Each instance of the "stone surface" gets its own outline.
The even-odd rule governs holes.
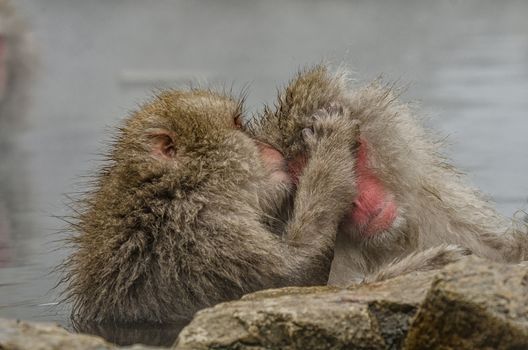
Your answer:
[[[224,303],[198,313],[190,325],[180,333],[176,349],[351,349],[399,349],[406,333],[409,323],[433,278],[434,273],[423,273],[404,276],[381,283],[353,286],[346,290],[330,287],[290,288],[262,291],[244,296],[240,301]]]
[[[417,273],[367,285],[355,285],[342,290],[331,287],[291,288],[263,291],[245,296],[239,301],[224,303],[198,313],[190,324],[181,332],[177,342],[176,349],[410,349],[528,349],[528,268],[520,265],[500,265],[471,257],[436,272]]]
[[[116,350],[120,349],[149,350],[162,349],[140,345],[136,345],[129,347],[119,347],[109,343],[98,337],[88,335],[71,333],[56,324],[25,322],[21,321],[0,319],[0,349],[3,350],[101,350]]]
[[[346,289],[332,287],[288,288],[262,291],[244,296],[241,300],[223,303],[197,313],[192,322],[180,333],[175,348],[180,350],[233,349],[283,349],[287,350],[336,349],[506,349],[514,350],[528,349],[528,265],[502,265],[470,257],[439,271],[410,274],[386,281],[364,285],[353,285]],[[140,345],[119,347],[95,336],[70,333],[58,325],[31,323],[0,319],[0,350],[96,349],[101,350],[136,349],[162,349]]]
[[[328,349],[354,346],[359,349],[381,349],[384,343],[375,321],[372,317],[367,305],[348,300],[346,293],[325,293],[320,295],[295,295],[227,303],[203,311],[198,314],[190,327],[185,328],[180,335],[180,339],[177,349],[257,349],[264,348],[297,349]]]
[[[406,349],[528,349],[528,268],[524,266],[516,266],[487,263],[474,257],[464,262],[449,266],[436,277],[410,328],[405,345]]]

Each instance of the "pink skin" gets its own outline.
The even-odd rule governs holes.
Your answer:
[[[289,160],[287,165],[290,178],[291,178],[294,185],[298,185],[299,179],[303,171],[303,170],[307,163],[307,158],[305,155],[301,154],[294,158]]]
[[[291,178],[286,171],[287,165],[283,155],[273,147],[267,144],[260,142],[256,142],[259,149],[261,158],[264,164],[264,166],[272,172],[271,179],[275,182],[279,182],[287,184],[291,182]]]
[[[357,229],[361,236],[367,238],[390,229],[393,225],[397,217],[397,206],[391,193],[386,190],[382,183],[369,166],[368,161],[368,148],[366,140],[361,139],[356,165],[356,169],[358,196],[353,202],[353,206],[346,219],[348,223]],[[296,186],[300,176],[307,162],[306,155],[300,155],[292,159],[287,162],[287,173],[282,170],[285,160],[281,153],[270,146],[265,144],[259,144],[262,157],[266,165],[270,167],[275,167],[281,170],[273,174],[282,181],[290,181]]]
[[[357,198],[353,202],[354,205],[348,217],[349,222],[356,227],[361,234],[365,237],[370,237],[380,232],[390,229],[393,225],[397,217],[397,207],[393,197],[384,187],[382,183],[370,168],[368,163],[367,146],[367,142],[361,138],[356,167],[358,194]]]

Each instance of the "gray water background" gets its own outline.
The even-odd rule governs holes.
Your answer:
[[[75,0],[15,0],[16,6],[31,22],[40,57],[39,74],[34,84],[32,109],[26,120],[27,128],[11,133],[0,150],[0,241],[4,247],[0,261],[0,317],[68,323],[68,308],[55,305],[60,289],[53,289],[58,275],[51,270],[68,254],[59,241],[64,223],[55,217],[69,214],[64,196],[82,190],[83,176],[95,170],[113,126],[158,88],[183,86],[190,80],[207,81],[239,91],[249,83],[248,104],[252,112],[274,99],[277,87],[284,85],[298,68],[326,59],[337,65],[344,63],[354,71],[353,77],[359,81],[369,81],[381,75],[388,82],[396,81],[407,88],[403,99],[418,104],[427,124],[446,136],[451,146],[448,151],[457,166],[469,173],[471,181],[496,201],[500,213],[510,216],[517,210],[527,207],[528,181],[528,1],[459,0],[325,1],[267,1],[211,0],[205,1]]]

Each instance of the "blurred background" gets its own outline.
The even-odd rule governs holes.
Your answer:
[[[13,0],[14,13],[0,0],[0,221],[0,316],[42,321],[56,321],[68,326],[68,310],[55,304],[60,289],[53,289],[58,277],[52,270],[67,253],[59,241],[64,223],[55,217],[69,214],[66,196],[82,189],[83,176],[94,170],[114,125],[159,88],[184,86],[190,81],[208,82],[213,85],[232,87],[235,92],[249,86],[248,108],[252,112],[273,101],[277,88],[283,86],[299,68],[325,60],[350,67],[359,83],[381,77],[407,87],[403,99],[418,105],[428,124],[446,136],[451,146],[448,151],[457,166],[469,173],[472,181],[495,201],[500,212],[509,216],[528,205],[528,0],[457,0],[328,1],[168,0]]]

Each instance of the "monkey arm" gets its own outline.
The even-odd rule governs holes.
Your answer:
[[[316,150],[305,169],[300,179],[298,188],[295,196],[293,216],[288,225],[285,237],[290,241],[301,243],[313,243],[313,239],[320,237],[330,238],[333,244],[338,225],[351,203],[354,193],[353,160],[348,147],[334,148],[331,144],[325,142]]]
[[[330,265],[335,239],[339,224],[350,207],[352,199],[355,197],[354,158],[350,145],[354,145],[359,133],[356,122],[338,114],[324,116],[314,124],[314,135],[308,135],[307,143],[311,149],[311,157],[299,180],[299,185],[295,196],[293,215],[287,225],[284,237],[288,244],[297,250],[296,254],[305,260],[303,264],[306,269],[321,272],[321,266]]]

